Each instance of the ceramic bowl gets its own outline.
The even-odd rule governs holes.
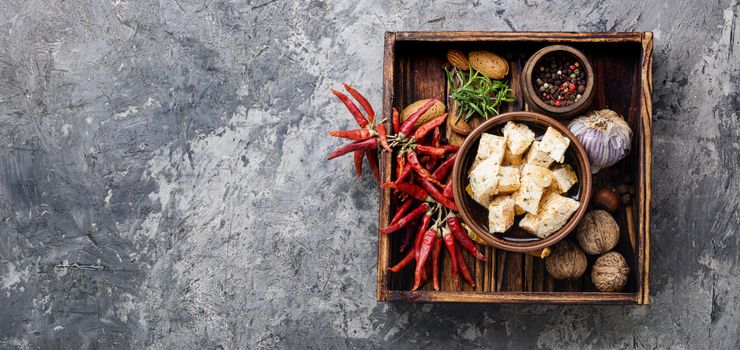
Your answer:
[[[520,111],[505,113],[490,119],[480,125],[469,134],[460,148],[453,170],[453,186],[454,198],[464,222],[473,230],[476,235],[491,245],[497,248],[515,252],[525,252],[536,251],[557,243],[573,230],[586,211],[591,197],[591,174],[590,165],[586,151],[571,132],[565,126],[554,119],[538,113]],[[580,206],[562,228],[543,239],[538,238],[518,227],[519,217],[515,220],[514,225],[507,232],[492,234],[488,232],[488,210],[473,199],[465,189],[469,183],[468,174],[476,155],[481,135],[485,132],[500,135],[502,127],[509,121],[525,124],[534,131],[538,139],[542,136],[548,127],[553,127],[571,140],[565,155],[565,163],[570,164],[578,176],[578,183],[574,185],[566,195],[580,202]]]

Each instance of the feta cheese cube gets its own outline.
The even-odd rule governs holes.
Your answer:
[[[503,127],[503,133],[506,140],[507,146],[514,155],[519,155],[523,154],[534,140],[535,136],[534,132],[529,129],[526,125],[509,122]]]
[[[559,165],[553,168],[552,173],[552,182],[551,186],[553,190],[560,194],[568,192],[573,185],[578,182],[577,176],[575,172],[569,164]]]
[[[522,181],[520,187],[512,196],[516,204],[528,213],[537,214],[541,197],[543,193],[543,188],[532,182],[528,182]]]
[[[508,165],[517,166],[522,164],[524,159],[524,154],[520,154],[516,155],[511,152],[508,147],[505,147],[505,152],[503,162],[504,165]]]
[[[539,141],[533,141],[526,158],[526,163],[542,167],[547,168],[555,161],[547,153],[541,150],[540,143]]]
[[[495,193],[498,181],[498,177],[500,166],[496,161],[496,159],[490,158],[481,161],[472,171],[469,176],[470,185],[474,200],[480,203],[487,203],[489,197]]]
[[[497,232],[502,233],[509,229],[514,223],[515,214],[514,201],[510,196],[497,196],[490,204],[488,208],[489,210],[489,233],[495,233]]]
[[[534,235],[541,238],[545,238],[562,227],[579,207],[580,203],[570,198],[562,196],[553,192],[549,192],[542,201],[543,205],[538,214],[529,213],[520,221],[519,226]]]
[[[515,215],[518,216],[526,214],[527,212],[517,204],[515,202]]]
[[[570,140],[552,127],[548,127],[544,135],[540,144],[540,150],[544,152],[557,162],[562,163],[564,160],[564,156],[565,152],[569,146]]]
[[[495,135],[487,133],[482,133],[477,152],[476,159],[479,160],[483,160],[491,158],[495,159],[500,166],[503,160],[506,147],[505,137]]]
[[[529,182],[533,183],[540,187],[546,187],[550,185],[552,181],[552,173],[549,169],[535,165],[526,163],[522,168],[521,173],[521,183]]]
[[[498,182],[496,192],[498,194],[507,194],[515,192],[520,186],[520,172],[518,167],[510,166],[504,166],[500,168],[498,178]]]

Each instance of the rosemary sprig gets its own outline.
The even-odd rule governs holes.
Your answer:
[[[509,87],[508,82],[499,80],[492,80],[477,70],[472,68],[469,63],[469,73],[467,74],[461,70],[454,68],[450,72],[445,68],[446,74],[452,88],[450,97],[457,101],[459,111],[456,121],[458,121],[464,114],[466,123],[475,113],[486,119],[499,114],[498,107],[505,102],[514,102],[515,98],[510,94],[513,92]]]

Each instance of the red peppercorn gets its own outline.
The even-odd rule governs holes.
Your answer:
[[[574,65],[570,65],[569,68],[571,70],[575,70],[576,67]]]
[[[554,105],[557,107],[560,107],[561,106],[561,102],[560,100],[556,100]]]

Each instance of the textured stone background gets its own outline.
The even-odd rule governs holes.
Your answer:
[[[738,1],[486,1],[218,1],[92,1],[2,0],[0,10],[0,349],[196,348],[201,349],[438,347],[638,348],[735,349],[739,347],[740,133]],[[353,121],[328,91],[344,80],[353,83],[380,107],[383,32],[387,30],[464,30],[654,31],[655,35],[652,305],[644,307],[378,304],[375,300],[377,206],[373,181],[367,174],[359,181],[353,178],[350,158],[325,163],[327,151],[341,143],[324,135],[327,128],[350,127]]]

